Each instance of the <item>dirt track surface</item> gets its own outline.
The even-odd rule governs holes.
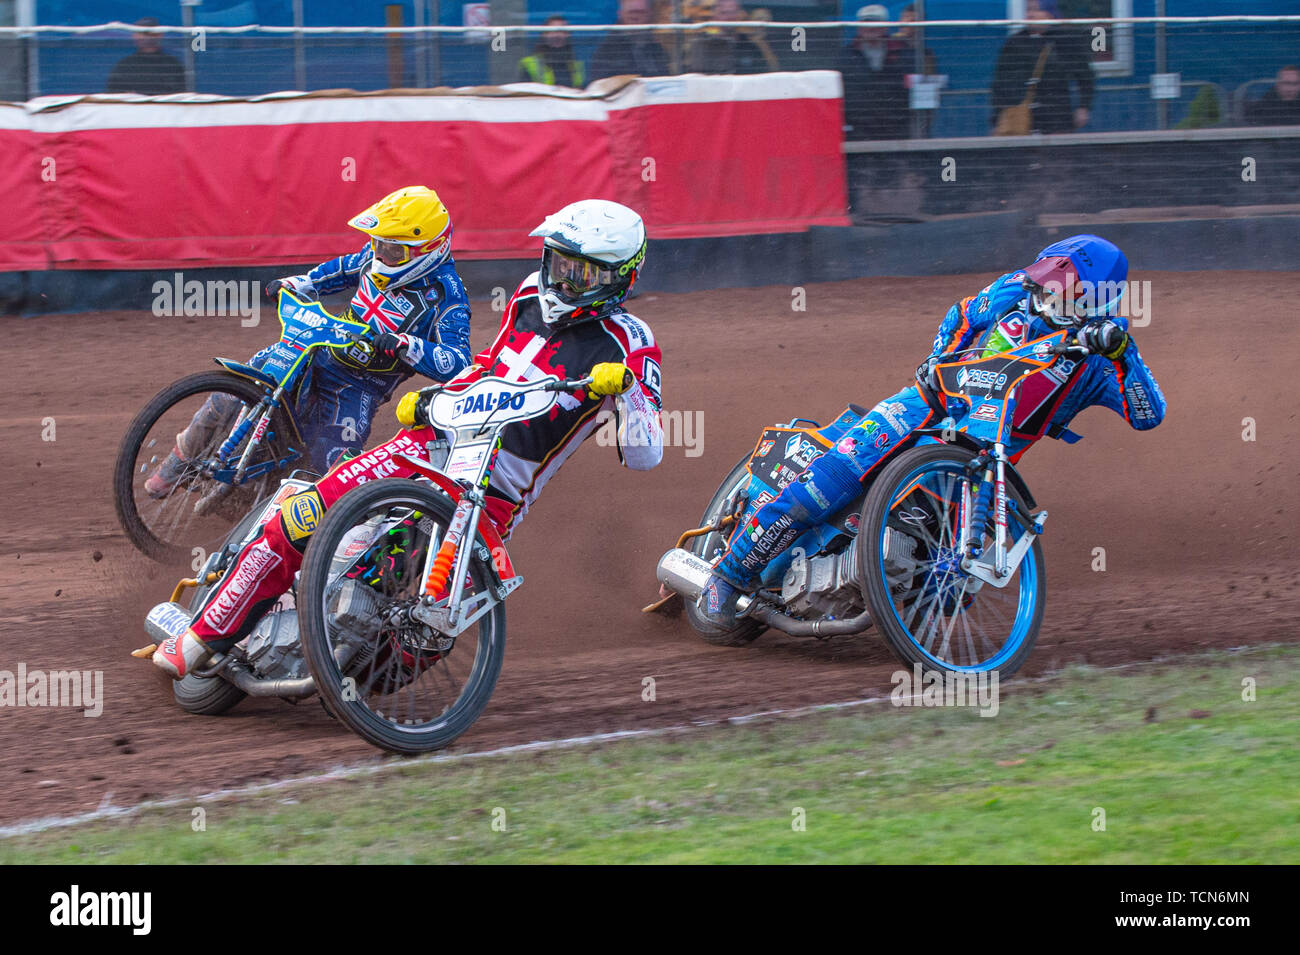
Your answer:
[[[926,353],[943,310],[990,279],[990,275],[920,279],[875,279],[807,287],[807,312],[793,312],[789,287],[637,298],[631,308],[650,323],[663,347],[666,410],[702,414],[702,456],[674,446],[654,473],[623,471],[613,450],[590,442],[568,465],[517,533],[510,551],[527,584],[511,599],[506,666],[489,710],[456,748],[477,749],[532,740],[661,725],[887,692],[897,663],[877,636],[867,635],[823,643],[766,635],[749,648],[709,648],[683,622],[637,612],[655,594],[654,563],[681,530],[694,525],[716,484],[768,423],[801,415],[826,421],[851,400],[869,405],[897,390]],[[213,354],[243,358],[271,340],[272,327],[242,328],[238,318],[183,319],[108,312],[0,322],[4,330],[0,553],[0,668],[103,670],[105,703],[101,718],[54,708],[0,708],[0,822],[93,809],[107,797],[116,805],[255,782],[383,757],[325,716],[319,705],[246,700],[224,718],[191,717],[174,707],[165,676],[127,653],[146,642],[142,617],[189,567],[158,567],[134,552],[117,527],[111,499],[111,463],[128,420],[164,383],[209,365]],[[1153,273],[1151,323],[1135,335],[1170,404],[1169,416],[1155,432],[1135,433],[1110,411],[1092,408],[1074,422],[1086,440],[1072,447],[1048,439],[1026,456],[1021,470],[1051,516],[1045,537],[1049,605],[1039,643],[1023,673],[1035,675],[1070,663],[1111,664],[1206,648],[1296,639],[1300,600],[1297,416],[1292,382],[1300,335],[1291,304],[1300,301],[1300,273]],[[474,319],[474,346],[485,345],[500,317],[480,302]],[[377,416],[376,440],[395,430],[390,407]],[[657,700],[642,701],[642,680],[655,677]],[[1241,440],[1245,416],[1256,421],[1257,441]],[[41,440],[46,417],[55,418],[56,441]],[[1106,572],[1091,570],[1097,547],[1105,548]]]

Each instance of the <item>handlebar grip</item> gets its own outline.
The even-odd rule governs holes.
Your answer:
[[[563,380],[549,383],[544,387],[543,391],[574,391],[591,383],[593,379],[589,376],[581,379]],[[628,375],[632,375],[629,370]]]

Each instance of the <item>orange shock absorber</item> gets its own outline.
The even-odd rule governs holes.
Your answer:
[[[456,547],[456,541],[448,538],[442,544],[435,558],[426,581],[425,593],[436,597],[443,590],[455,559]]]

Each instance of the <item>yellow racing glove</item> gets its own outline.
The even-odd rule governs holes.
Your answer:
[[[627,391],[632,385],[635,379],[631,371],[621,362],[597,363],[589,373],[592,380],[588,390],[594,395],[599,396],[620,395]]]
[[[399,401],[396,411],[396,417],[401,425],[409,428],[427,422],[421,421],[417,422],[417,416],[421,416],[419,405],[421,399],[427,397],[426,392],[431,393],[437,389],[425,389],[418,391],[412,391],[405,393]]]

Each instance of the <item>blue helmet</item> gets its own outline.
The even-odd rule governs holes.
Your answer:
[[[1091,320],[1114,315],[1126,289],[1128,262],[1123,252],[1114,243],[1095,235],[1082,233],[1051,244],[1040,252],[1032,265],[1025,269],[1025,285],[1030,292],[1031,308],[1048,322],[1059,327],[1082,325]]]

